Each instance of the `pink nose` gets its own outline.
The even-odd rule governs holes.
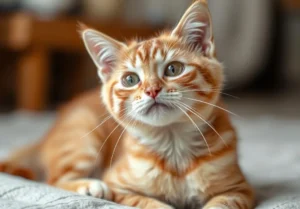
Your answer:
[[[161,90],[161,87],[149,87],[145,90],[145,94],[146,94],[154,99],[155,99]]]

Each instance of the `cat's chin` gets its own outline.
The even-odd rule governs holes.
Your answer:
[[[151,107],[146,111],[144,113],[138,114],[136,115],[136,119],[148,125],[158,127],[166,126],[171,124],[174,123],[179,120],[180,116],[180,112],[174,110],[176,109],[163,104],[158,104]]]
[[[139,121],[143,122],[145,124],[149,125],[153,127],[161,127],[168,126],[175,122],[176,121],[168,119],[166,120],[161,120],[154,118],[155,119],[150,118],[146,118],[142,119],[140,117]]]
[[[151,105],[143,114],[144,116],[155,115],[153,116],[163,114],[167,111],[169,111],[173,109],[173,108],[170,107],[162,103],[155,103]]]

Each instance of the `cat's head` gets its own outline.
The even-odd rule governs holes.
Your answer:
[[[103,84],[102,91],[102,98],[109,111],[113,114],[115,118],[121,121],[134,122],[156,126],[163,126],[179,122],[183,120],[189,120],[188,116],[194,117],[193,111],[202,115],[204,119],[210,112],[213,106],[207,103],[215,104],[218,99],[221,90],[223,79],[223,69],[221,64],[216,60],[215,53],[215,47],[213,38],[211,17],[206,2],[198,0],[191,5],[173,31],[165,33],[153,38],[142,41],[133,41],[126,44],[117,41],[99,32],[87,28],[82,31],[82,36],[87,49],[98,69],[98,74]]]

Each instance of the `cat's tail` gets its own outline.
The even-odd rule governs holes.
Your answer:
[[[38,173],[39,169],[38,166],[39,156],[40,144],[37,143],[30,146],[25,147],[15,152],[3,162],[0,162],[0,172],[2,172],[32,180],[37,180],[38,178]]]

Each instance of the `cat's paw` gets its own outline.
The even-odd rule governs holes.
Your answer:
[[[108,187],[103,181],[97,180],[81,180],[82,183],[78,186],[77,191],[77,193],[84,195],[92,196],[98,198],[106,199],[110,199],[110,192]]]
[[[174,207],[170,206],[164,206],[162,207],[157,208],[159,209],[176,209]]]
[[[35,175],[34,172],[27,168],[22,167],[17,165],[15,165],[9,162],[0,162],[0,172],[2,172],[13,175],[22,177],[30,180],[34,180],[35,179]]]
[[[153,204],[153,207],[150,208],[161,209],[175,209],[175,208],[169,205],[163,204],[159,205],[158,207],[158,205],[154,206]]]
[[[175,208],[170,206],[166,206],[164,207],[160,207],[157,209],[175,209]]]

